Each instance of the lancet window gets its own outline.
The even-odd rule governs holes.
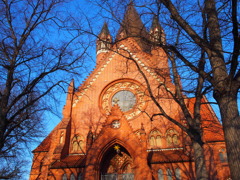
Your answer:
[[[62,177],[62,180],[67,180],[67,175],[65,173]]]
[[[227,157],[226,150],[223,148],[219,150],[219,154],[220,162],[225,163],[223,162],[227,162]]]
[[[63,142],[64,134],[63,130],[60,134],[60,138],[59,143],[62,144]]]
[[[181,180],[181,172],[179,168],[176,168],[175,171],[176,180]]]
[[[79,173],[78,176],[78,180],[83,180],[82,173]]]
[[[70,179],[71,180],[75,180],[75,178],[74,174],[71,174]]]
[[[164,180],[164,176],[163,171],[162,169],[158,169],[158,180]]]

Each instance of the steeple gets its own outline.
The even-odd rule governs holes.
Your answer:
[[[146,47],[146,46],[142,40],[140,39],[146,38],[148,37],[148,33],[143,23],[142,22],[138,13],[134,6],[134,3],[131,1],[128,5],[125,13],[124,18],[122,22],[116,38],[118,40],[120,40],[129,37],[133,37],[143,49],[144,51]]]
[[[166,40],[164,31],[160,24],[157,16],[155,15],[153,18],[152,24],[150,32],[150,37],[151,41],[152,41],[156,43],[166,44]]]
[[[112,39],[112,38],[109,31],[107,23],[105,22],[100,33],[99,33],[97,41],[97,56],[99,53],[108,52],[111,47]]]

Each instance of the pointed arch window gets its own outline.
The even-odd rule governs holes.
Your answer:
[[[168,168],[167,171],[167,180],[173,180],[173,175],[172,170]]]
[[[72,151],[75,152],[83,151],[84,139],[82,135],[75,135],[72,140]]]
[[[67,175],[65,173],[62,177],[62,180],[67,180]]]
[[[179,140],[179,136],[177,131],[175,129],[171,128],[172,129],[167,130],[166,135],[167,145],[168,147],[177,146],[180,144]]]
[[[78,176],[78,180],[83,180],[82,173],[79,173]]]
[[[176,180],[181,180],[181,172],[179,168],[176,168],[175,171]]]
[[[159,131],[156,129],[155,129],[151,131],[149,137],[150,146],[153,147],[161,147],[162,145],[162,140],[161,136],[162,138],[160,131]]]
[[[164,180],[164,176],[163,171],[162,169],[158,169],[158,180]]]
[[[70,180],[75,180],[75,177],[73,173],[72,173],[70,177]]]
[[[63,130],[60,134],[60,138],[59,143],[62,144],[63,142],[64,134]]]
[[[227,162],[227,157],[226,150],[223,148],[219,150],[219,156],[220,162],[224,163]]]

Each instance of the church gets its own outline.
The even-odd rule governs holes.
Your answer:
[[[174,92],[175,88],[171,78],[167,55],[162,48],[152,46],[149,42],[159,41],[162,45],[166,43],[165,34],[157,18],[153,18],[151,29],[147,31],[133,3],[129,3],[116,38],[112,38],[108,29],[108,24],[104,24],[96,42],[96,65],[94,69],[86,79],[79,87],[75,87],[73,79],[69,86],[66,101],[63,111],[63,117],[61,121],[33,152],[34,156],[29,180],[83,180],[148,180],[152,179],[159,180],[190,180],[195,179],[194,161],[190,139],[183,130],[161,115],[153,116],[161,112],[149,96],[154,96],[156,101],[160,103],[165,112],[180,123],[184,123],[184,117],[179,106],[171,97],[170,92]],[[210,179],[216,179],[223,180],[229,178],[229,173],[223,133],[220,122],[205,97],[201,109],[201,118],[203,130],[203,137],[206,163]],[[194,98],[186,98],[186,103],[191,110],[194,105]],[[161,70],[161,76],[155,70]],[[149,41],[144,40],[138,36],[143,37]],[[149,93],[149,86],[153,90]]]

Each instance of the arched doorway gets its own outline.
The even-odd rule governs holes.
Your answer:
[[[134,179],[133,162],[131,157],[127,150],[122,146],[118,144],[115,144],[109,148],[104,155],[101,162],[100,167],[101,180],[132,180]]]

